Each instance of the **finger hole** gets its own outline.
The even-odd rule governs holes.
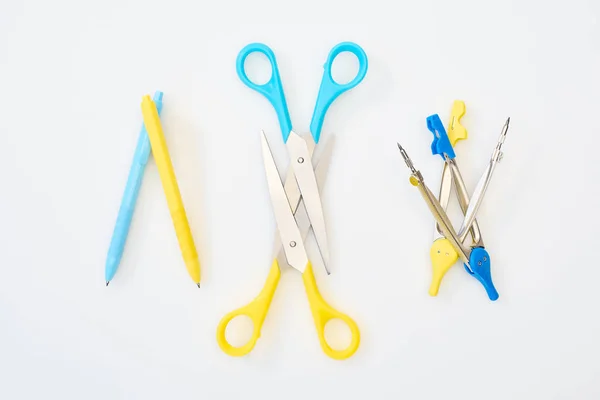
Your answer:
[[[246,73],[246,75],[251,82],[257,85],[263,85],[267,83],[271,79],[272,73],[272,67],[270,62],[266,55],[258,51],[254,51],[247,56],[244,62],[244,70]]]
[[[254,325],[252,319],[245,315],[238,315],[231,320],[228,324],[225,331],[225,336],[226,340],[231,346],[236,347],[242,347],[250,341],[252,337]]]
[[[345,350],[350,346],[352,338],[352,334],[350,328],[345,322],[340,319],[334,318],[327,322],[325,326],[324,332],[325,340],[327,343],[333,350],[338,351]]]
[[[336,56],[332,62],[331,71],[332,78],[335,83],[342,85],[350,83],[358,75],[359,67],[359,61],[355,54],[348,51],[343,51]]]

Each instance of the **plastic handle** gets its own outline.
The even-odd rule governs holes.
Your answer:
[[[312,118],[310,126],[310,130],[316,144],[318,143],[325,115],[329,107],[332,103],[340,94],[353,88],[359,84],[365,77],[368,67],[368,61],[365,51],[358,45],[351,42],[342,42],[335,46],[330,52],[324,67],[324,71]],[[341,52],[349,52],[355,55],[359,62],[359,67],[358,72],[354,79],[350,82],[345,84],[340,84],[334,81],[331,72],[332,66],[335,59]]]
[[[280,278],[280,269],[276,258],[272,264],[270,272],[266,282],[260,293],[252,302],[247,305],[229,313],[222,318],[217,328],[217,342],[222,351],[231,356],[239,357],[248,354],[254,347],[261,334],[261,329]],[[226,337],[226,330],[227,326],[233,318],[244,315],[250,318],[253,323],[253,332],[249,341],[244,345],[240,347],[235,347],[228,343]]]
[[[448,136],[451,146],[455,146],[459,140],[467,139],[468,133],[465,127],[460,122],[466,111],[466,107],[464,102],[460,100],[455,100],[452,107],[451,111],[450,120],[448,124],[447,136]]]
[[[440,155],[445,161],[445,155],[452,159],[455,158],[455,154],[445,129],[438,114],[434,114],[426,118],[427,127],[434,136],[431,146],[431,150],[433,155]]]
[[[151,149],[150,143],[144,123],[142,124],[135,151],[132,165],[130,169],[125,189],[119,210],[108,253],[105,269],[105,278],[106,282],[110,282],[116,273],[124,251],[125,244],[129,231],[134,211],[142,181],[146,165],[148,161]],[[157,90],[154,95],[153,100],[156,104],[159,117],[162,110],[163,102],[162,104],[163,92]]]
[[[470,268],[466,265],[464,265],[466,271],[473,276],[483,285],[490,300],[494,301],[498,299],[499,295],[493,283],[491,275],[491,264],[489,255],[485,248],[477,247],[472,250],[470,258]]]
[[[434,241],[430,249],[430,255],[433,272],[432,279],[429,290],[429,294],[432,296],[437,296],[442,279],[450,268],[455,264],[458,259],[458,254],[448,239],[444,238],[441,238]]]
[[[309,262],[303,274],[303,279],[306,292],[321,346],[326,355],[337,360],[343,360],[348,358],[354,354],[359,347],[360,339],[360,333],[357,324],[348,316],[336,310],[326,303],[320,294],[318,290],[312,269],[311,263]],[[351,332],[351,343],[345,350],[335,350],[330,347],[326,341],[325,336],[325,326],[331,319],[339,319],[347,324]]]
[[[178,240],[180,249],[187,269],[190,276],[195,283],[199,285],[200,279],[200,263],[183,203],[169,153],[159,117],[155,105],[148,95],[143,97],[142,104],[142,113],[150,141],[154,157],[160,177],[167,202]]]
[[[274,108],[277,114],[284,142],[286,142],[292,127],[288,109],[274,53],[269,47],[261,43],[251,43],[243,48],[239,53],[237,57],[236,64],[237,73],[240,79],[245,85],[261,94],[267,98]],[[264,54],[270,62],[272,71],[271,77],[267,83],[261,85],[253,82],[248,78],[245,69],[245,60],[253,52],[258,52]]]

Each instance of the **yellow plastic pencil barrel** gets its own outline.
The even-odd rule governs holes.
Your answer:
[[[142,111],[144,122],[152,148],[152,153],[156,163],[178,240],[181,252],[189,274],[195,283],[199,286],[200,278],[200,265],[197,252],[192,235],[172,164],[158,113],[155,104],[147,94],[142,101]]]

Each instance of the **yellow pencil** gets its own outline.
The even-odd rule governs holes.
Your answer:
[[[181,252],[189,274],[198,287],[200,287],[200,264],[181,196],[172,164],[156,106],[150,97],[151,96],[145,95],[142,101],[142,111],[144,122],[150,142],[153,156],[155,160],[177,236]]]

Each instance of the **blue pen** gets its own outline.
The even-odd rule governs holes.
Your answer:
[[[105,269],[106,287],[113,278],[118,268],[122,257],[132,218],[144,173],[145,167],[149,159],[151,147],[145,126],[142,123],[142,126],[135,151],[133,163],[130,170],[126,186],[120,207],[116,223],[108,252]],[[160,91],[156,91],[153,98],[159,114],[161,114],[163,93]]]

